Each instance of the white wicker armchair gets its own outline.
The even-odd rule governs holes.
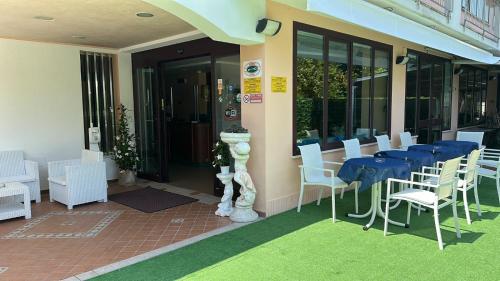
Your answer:
[[[54,200],[64,204],[71,210],[76,205],[97,201],[102,202],[107,202],[107,191],[106,170],[102,152],[97,152],[86,150],[82,150],[82,158],[72,160],[48,162],[50,202],[53,202]]]
[[[37,204],[41,201],[40,186],[38,163],[33,161],[24,160],[23,151],[0,151],[0,187],[2,187],[9,183],[19,182],[29,187],[30,191],[30,200],[35,200]]]

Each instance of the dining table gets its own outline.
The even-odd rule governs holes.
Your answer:
[[[383,218],[384,214],[381,204],[382,188],[382,183],[389,178],[404,179],[408,179],[411,174],[411,166],[409,162],[404,160],[399,159],[375,157],[363,157],[359,158],[351,158],[344,162],[337,175],[340,179],[349,184],[353,182],[359,182],[359,192],[371,190],[371,203],[370,208],[365,214],[357,214],[347,213],[347,217],[360,218],[370,217],[369,222],[363,226],[363,230],[368,230],[373,224],[377,215]],[[389,223],[403,227],[408,227],[406,224],[390,220]]]
[[[476,142],[466,141],[446,140],[442,140],[440,141],[436,141],[432,144],[435,145],[440,146],[451,147],[462,152],[464,156],[465,155],[469,155],[473,150],[479,149],[479,144]]]
[[[407,151],[415,151],[424,152],[432,154],[434,158],[434,162],[438,162],[438,161],[442,162],[459,157],[462,157],[468,155],[464,151],[458,147],[448,146],[444,145],[426,144],[419,144],[413,145],[408,147]]]
[[[380,151],[374,154],[374,157],[381,158],[386,158],[404,160],[410,164],[411,171],[420,171],[423,166],[432,167],[435,163],[435,158],[431,153],[423,151],[413,151],[391,150],[384,151]]]

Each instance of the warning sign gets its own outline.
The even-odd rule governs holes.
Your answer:
[[[252,94],[261,93],[261,78],[259,77],[257,78],[244,78],[244,93],[247,94]]]
[[[286,77],[282,77],[272,76],[271,79],[271,86],[272,92],[277,93],[285,93],[287,90],[287,79]]]

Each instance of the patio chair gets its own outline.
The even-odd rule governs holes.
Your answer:
[[[361,153],[361,148],[358,138],[353,138],[355,139],[346,140],[342,141],[345,149],[345,155],[344,160],[348,160],[352,158],[371,157],[373,156],[371,155],[365,155]]]
[[[303,164],[299,165],[301,176],[301,182],[299,199],[298,203],[297,212],[300,212],[304,193],[304,188],[307,186],[320,186],[320,190],[316,205],[320,205],[321,200],[324,187],[331,188],[332,192],[332,220],[334,223],[336,219],[335,204],[335,191],[338,189],[344,189],[349,185],[339,178],[335,176],[333,169],[325,169],[324,164],[337,165],[342,165],[342,163],[323,161],[319,144],[310,144],[308,145],[299,146]],[[358,212],[358,190],[356,185],[355,190],[355,211]],[[328,176],[324,174],[328,174]]]
[[[497,161],[495,167],[488,165],[487,164],[486,168],[481,166],[482,167],[477,168],[477,174],[479,178],[479,182],[481,182],[481,178],[484,177],[492,179],[494,179],[496,183],[496,187],[499,200],[499,204],[500,202],[500,161]],[[478,163],[479,165],[479,160]]]
[[[25,160],[23,151],[0,151],[0,187],[4,186],[8,183],[18,182],[28,186],[30,191],[30,200],[35,200],[37,204],[41,202],[40,183],[39,176],[38,163],[33,161]]]
[[[467,141],[474,142],[478,143],[478,147],[479,149],[483,149],[486,147],[482,145],[482,144],[484,136],[484,132],[469,132],[457,131],[456,141]]]
[[[378,149],[379,151],[398,150],[402,150],[398,148],[393,148],[389,139],[388,135],[380,135],[375,137],[377,141]]]
[[[440,174],[431,174],[416,172],[412,172],[411,176],[411,180],[388,179],[384,228],[384,236],[387,236],[389,214],[390,208],[389,202],[392,200],[402,200],[408,202],[407,217],[406,225],[410,225],[410,219],[412,204],[423,206],[434,210],[434,219],[439,249],[442,250],[443,246],[439,222],[439,209],[447,206],[452,205],[455,228],[457,238],[461,237],[458,220],[456,203],[457,185],[459,180],[457,176],[457,172],[462,158],[457,158],[446,161],[441,169],[437,168],[430,168],[439,170]],[[401,183],[409,185],[410,188],[391,194],[391,188],[393,183]],[[425,182],[431,178],[436,178],[435,183]],[[419,181],[415,181],[415,176],[418,176],[423,180]],[[428,188],[431,190],[426,190]]]
[[[413,140],[410,132],[404,132],[400,133],[401,148],[405,150],[407,150],[409,146],[415,145],[413,142]]]
[[[73,206],[96,201],[107,202],[107,191],[106,170],[102,152],[98,152],[87,150],[82,150],[82,158],[72,160],[48,162],[49,182],[49,188],[50,202],[57,201],[66,205],[69,210],[73,209]]]

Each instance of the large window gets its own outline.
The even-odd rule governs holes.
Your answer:
[[[84,118],[84,126],[85,146],[89,149],[89,142],[88,131],[89,127],[100,127],[101,139],[99,144],[101,151],[106,152],[112,151],[114,141],[115,129],[114,103],[113,88],[113,70],[112,55],[87,52],[80,52],[81,70],[82,92]]]
[[[485,121],[486,107],[487,83],[487,71],[470,67],[466,67],[459,77],[459,110],[458,127],[463,127],[472,126],[480,124]]]
[[[406,83],[405,106],[405,131],[409,131],[414,135],[422,135],[421,142],[431,142],[437,138],[439,139],[440,132],[451,128],[452,83],[452,66],[450,61],[439,57],[423,54],[418,52],[410,51],[408,54],[409,60],[406,66]]]
[[[296,153],[296,145],[319,142],[323,150],[340,147],[343,139],[358,138],[362,144],[374,141],[374,135],[388,134],[389,124],[392,47],[379,43],[297,23],[295,23],[294,98],[294,152]]]

